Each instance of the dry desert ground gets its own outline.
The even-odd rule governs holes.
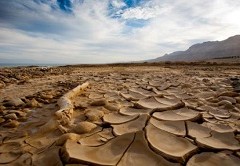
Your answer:
[[[22,166],[33,165],[37,166],[86,165],[110,165],[129,166],[133,165],[152,166],[184,165],[191,166],[239,166],[240,160],[240,65],[201,65],[185,64],[150,65],[146,64],[140,65],[130,65],[76,66],[54,67],[45,68],[34,67],[0,68],[0,165]]]

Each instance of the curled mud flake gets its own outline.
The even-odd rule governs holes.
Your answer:
[[[132,101],[130,100],[135,101],[146,98],[146,96],[140,93],[132,91],[128,91],[128,93],[121,93],[121,96],[125,98],[127,100]]]
[[[97,146],[105,144],[106,142],[113,138],[114,138],[114,137],[111,130],[105,129],[102,130],[104,131],[101,131],[92,135],[90,135],[90,136],[79,139],[79,141],[78,141],[81,145],[90,146]]]
[[[143,99],[142,99],[137,102],[136,103],[136,107],[148,109],[155,109],[153,110],[163,111],[167,110],[180,108],[184,106],[184,103],[180,100],[175,97],[163,96],[165,97],[150,97]]]
[[[184,136],[182,137],[186,136],[186,132],[185,125],[184,121],[161,121],[154,118],[151,118],[149,122],[150,123],[156,127],[160,129],[168,132],[179,136]]]
[[[160,120],[175,121],[187,121],[185,120],[195,121],[201,118],[201,114],[198,112],[191,109],[184,107],[186,108],[182,108],[177,110],[172,110],[161,112],[155,112],[153,113],[153,117]]]
[[[223,92],[219,94],[218,95],[218,96],[222,96],[233,97],[238,97],[239,95],[239,93],[230,91],[226,91],[224,92]]]
[[[223,100],[229,101],[230,103],[235,104],[237,103],[236,99],[232,97],[225,96],[221,96],[217,98],[222,101]]]
[[[11,162],[7,165],[6,163],[6,166],[17,165],[15,166],[19,165],[30,166],[32,165],[32,155],[29,153],[25,153],[22,155],[17,159],[12,162]]]
[[[151,124],[148,124],[146,128],[146,135],[149,142],[152,148],[158,153],[164,156],[169,159],[177,161],[183,163],[187,160],[187,158],[196,152],[198,148],[185,138],[178,137],[168,132],[162,130],[158,128]]]
[[[102,165],[115,165],[119,162],[123,155],[134,139],[135,134],[133,133],[128,133],[115,138],[111,140],[105,144],[101,146],[95,147],[90,147],[82,145],[79,144],[73,141],[68,140],[64,146],[63,150],[62,151],[62,156],[63,160],[67,163],[84,163]]]
[[[213,115],[215,118],[228,118],[232,115],[229,113],[229,111],[222,109],[213,109],[209,111],[209,114]]]
[[[211,166],[224,165],[238,166],[240,162],[240,159],[232,155],[228,155],[220,152],[221,153],[206,152],[202,152],[204,153],[197,154],[190,158],[188,162],[187,161],[187,166]]]
[[[124,115],[133,115],[148,114],[148,115],[154,110],[150,109],[139,108],[129,107],[124,107],[122,108],[121,108],[119,112]]]
[[[123,156],[118,164],[120,166],[138,165],[139,166],[151,165],[170,166],[178,165],[180,164],[175,164],[168,161],[161,156],[155,153],[149,148],[148,143],[145,137],[145,133],[143,131],[139,131],[137,132],[133,142]]]
[[[22,153],[11,152],[7,152],[5,153],[1,153],[0,156],[0,164],[7,164],[13,161],[14,161],[19,158],[22,154]]]
[[[6,164],[11,162],[15,160],[20,157],[23,153],[22,145],[20,143],[16,142],[10,142],[8,143],[4,143],[0,145],[0,164]]]
[[[220,133],[222,133],[235,132],[235,129],[230,126],[231,125],[223,124],[217,124],[211,123],[205,122],[207,123],[203,123],[202,125],[207,127],[214,131],[216,131]]]
[[[125,123],[113,125],[112,124],[113,130],[114,135],[118,135],[116,136],[122,135],[126,133],[135,132],[142,130],[144,129],[142,128],[144,128],[149,117],[148,115],[144,114],[142,115],[141,115],[136,119]]]
[[[60,148],[58,147],[51,147],[49,148],[42,152],[43,153],[33,155],[32,160],[32,164],[38,166],[55,165],[59,166],[63,166],[61,159],[59,155]],[[47,151],[47,155],[45,154]]]
[[[103,118],[104,122],[110,123],[113,124],[119,124],[128,122],[133,120],[137,118],[139,116],[137,115],[132,115],[126,116],[128,115],[122,115],[118,113],[108,113],[110,114],[105,114]]]
[[[192,122],[187,122],[188,131],[188,135],[193,138],[195,138],[198,145],[198,146],[209,149],[222,149],[231,150],[235,151],[240,149],[240,146],[238,140],[236,140],[234,134],[231,132],[221,133],[214,131],[213,131],[209,128],[203,126],[199,124]]]

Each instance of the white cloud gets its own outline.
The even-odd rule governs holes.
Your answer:
[[[193,41],[220,40],[225,39],[230,36],[235,35],[240,33],[240,26],[238,20],[236,19],[240,17],[239,12],[240,4],[230,4],[225,0],[214,0],[210,2],[206,0],[198,1],[191,1],[183,0],[176,2],[163,2],[162,4],[167,10],[161,14],[157,17],[153,18],[150,23],[146,26],[142,28],[135,31],[135,37],[142,41],[160,46],[160,47],[165,44],[169,45],[169,48],[165,48],[166,51],[172,51],[181,49],[185,49],[196,42]],[[155,3],[159,4],[159,1],[155,1]]]
[[[122,18],[127,19],[141,19],[146,20],[157,17],[159,15],[162,13],[161,9],[157,6],[155,7],[140,7],[132,8],[125,10],[122,14]]]
[[[0,17],[0,58],[14,58],[33,59],[44,62],[55,62],[59,63],[63,62],[68,63],[98,63],[127,61],[149,59],[174,51],[183,50],[195,43],[210,40],[222,40],[233,35],[240,34],[240,23],[238,20],[240,17],[240,2],[237,0],[211,0],[213,1],[204,0],[200,1],[196,0],[191,1],[185,0],[178,1],[172,0],[150,0],[135,7],[122,9],[126,4],[121,0],[89,0],[79,3],[79,0],[73,0],[73,14],[67,14],[60,10],[53,10],[48,4],[37,4],[30,1],[10,1],[16,5],[15,10],[11,11],[7,7],[3,6],[4,13]],[[137,27],[126,25],[129,21],[133,20],[137,21],[139,19],[148,20],[145,26]],[[115,7],[114,12],[118,13],[119,18],[114,18],[109,15],[109,1]],[[56,0],[51,0],[52,5],[56,4]],[[22,4],[26,6],[33,10],[27,10]]]
[[[124,0],[111,0],[111,3],[113,7],[117,8],[121,8],[127,5],[122,1]]]
[[[146,2],[141,4],[140,6],[128,8],[123,11],[122,12],[122,18],[127,19],[141,19],[146,20],[158,17],[167,12],[172,8],[171,5],[165,5],[159,2],[150,1],[146,1]]]

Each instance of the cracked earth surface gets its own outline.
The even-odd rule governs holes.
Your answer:
[[[204,67],[188,66],[168,67],[143,66],[139,67],[123,67],[79,68],[75,67],[68,74],[50,75],[38,78],[33,78],[22,84],[11,84],[1,89],[0,134],[0,165],[114,165],[158,165],[162,166],[173,165],[199,166],[204,165],[239,165],[240,159],[240,69],[228,67]]]

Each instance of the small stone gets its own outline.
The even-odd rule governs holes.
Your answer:
[[[96,100],[90,103],[91,106],[103,106],[107,104],[107,101],[104,99],[99,99],[101,100]]]
[[[2,81],[0,81],[0,89],[4,87],[5,87],[5,83]]]
[[[41,94],[41,97],[44,99],[53,99],[55,97],[53,95],[49,94]]]
[[[33,98],[32,100],[27,103],[27,106],[32,107],[41,107],[41,104]]]
[[[87,120],[93,121],[97,121],[102,118],[104,114],[103,111],[99,110],[91,110],[87,111],[88,112],[84,115],[89,119]]]
[[[15,120],[10,120],[10,121],[3,125],[3,127],[12,128],[18,127],[19,126],[19,122]]]
[[[102,137],[101,136],[100,141],[105,142],[109,141],[105,138]]]
[[[4,118],[0,117],[0,124],[6,121]]]
[[[81,122],[75,126],[74,125],[74,129],[73,129],[76,133],[81,134],[87,133],[91,131],[97,127],[97,125],[93,123],[85,121],[83,122]]]
[[[3,110],[7,109],[6,108],[5,106],[1,105],[0,106],[0,111]]]
[[[210,80],[206,78],[205,77],[202,81],[206,83],[209,82],[210,82]]]
[[[20,110],[11,110],[7,112],[16,114],[17,117],[26,117],[27,115],[28,114]]]
[[[80,139],[80,135],[73,133],[67,133],[62,135],[56,140],[55,145],[60,146],[64,145],[67,140],[71,140],[76,141],[78,139]]]
[[[236,154],[240,159],[240,152],[236,152]]]
[[[240,97],[237,97],[235,98],[237,103],[240,103]]]
[[[17,120],[17,117],[15,113],[11,113],[6,115],[3,117],[7,119]]]
[[[12,107],[12,106],[16,107],[21,106],[25,104],[20,98],[15,98],[13,99],[12,99],[4,101],[3,105],[7,107]]]
[[[117,103],[112,104],[114,103],[108,104],[110,103],[107,104],[103,107],[110,111],[120,111],[118,110],[122,107]]]
[[[24,113],[28,113],[27,114],[32,112],[32,110],[28,109],[24,109],[22,110]]]

